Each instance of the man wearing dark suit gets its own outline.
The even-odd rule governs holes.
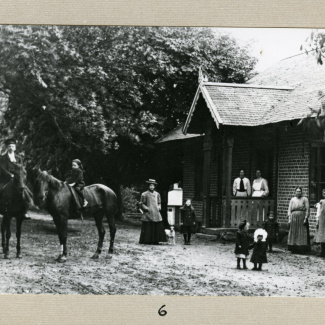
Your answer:
[[[16,140],[14,139],[7,139],[5,142],[7,149],[6,153],[0,157],[0,197],[2,194],[2,190],[3,188],[14,176],[15,165],[20,164],[18,165],[23,165],[23,160],[21,156],[15,153],[16,149]],[[29,220],[30,218],[26,212],[24,219]]]

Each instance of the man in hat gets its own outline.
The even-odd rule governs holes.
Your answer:
[[[159,193],[155,191],[155,187],[157,184],[154,179],[150,179],[145,183],[149,184],[148,190],[141,195],[141,207],[143,211],[142,218],[142,225],[139,243],[142,244],[151,244],[156,245],[160,242],[167,242],[164,226],[160,212],[161,208],[161,198]]]
[[[1,199],[3,187],[11,180],[14,178],[14,174],[15,166],[17,164],[21,165],[23,164],[23,160],[21,156],[15,153],[16,149],[16,140],[11,138],[6,140],[5,143],[7,150],[4,155],[3,154],[0,158],[0,197]],[[29,220],[30,218],[27,213],[26,213],[24,217],[25,220]]]

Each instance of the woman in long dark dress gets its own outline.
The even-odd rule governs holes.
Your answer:
[[[308,218],[309,216],[309,203],[307,198],[302,196],[302,188],[297,186],[295,197],[291,199],[288,210],[288,223],[290,228],[288,236],[288,250],[294,253],[305,253],[310,251],[309,232]]]
[[[144,212],[141,219],[142,221],[142,225],[140,237],[139,242],[141,244],[157,245],[161,242],[167,242],[167,240],[161,215],[160,216],[161,205],[161,201],[160,194],[154,190],[157,184],[155,180],[151,179],[145,183],[149,183],[149,190],[141,194],[141,207]]]
[[[186,245],[190,245],[191,235],[193,233],[195,233],[196,217],[195,210],[191,203],[191,199],[187,199],[184,206],[180,208],[181,214],[181,232],[183,233],[184,239],[184,244]]]

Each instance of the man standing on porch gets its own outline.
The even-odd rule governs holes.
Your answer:
[[[251,187],[249,179],[244,176],[244,170],[241,170],[240,173],[239,177],[234,180],[233,187],[233,195],[237,197],[247,197],[251,195]]]
[[[256,178],[253,182],[252,187],[253,192],[252,195],[254,197],[265,197],[269,195],[269,191],[268,184],[267,180],[261,177],[261,172],[262,171],[258,170],[256,172]]]

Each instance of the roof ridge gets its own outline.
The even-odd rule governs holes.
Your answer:
[[[267,89],[280,90],[294,90],[294,87],[288,87],[272,86],[268,86],[249,84],[226,83],[208,82],[204,82],[203,85],[204,86],[217,86],[224,87],[243,88]]]
[[[306,50],[303,52],[287,57],[280,60],[280,62],[285,60],[289,59],[302,55],[315,51],[315,49],[310,49],[312,50]]]

